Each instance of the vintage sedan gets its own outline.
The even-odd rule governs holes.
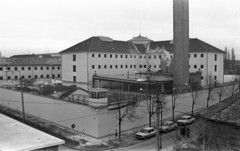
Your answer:
[[[190,116],[185,116],[187,115],[183,116],[177,121],[178,126],[179,125],[187,125],[193,123],[194,123],[195,120],[196,119]]]
[[[156,135],[156,132],[155,128],[151,127],[144,127],[146,128],[142,128],[137,134],[136,132],[136,138],[139,139],[146,139],[152,137]]]
[[[178,125],[172,121],[167,121],[163,123],[162,126],[159,127],[159,131],[162,132],[166,132],[177,129],[177,127]]]

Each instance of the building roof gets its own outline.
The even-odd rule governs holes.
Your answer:
[[[51,147],[63,144],[65,143],[64,141],[60,139],[40,131],[24,124],[18,121],[8,117],[2,114],[0,114],[0,150],[5,151],[22,151],[42,149],[44,148]]]
[[[213,121],[226,123],[240,126],[240,94],[238,94],[233,97],[231,97],[215,105],[210,107],[206,110],[201,112],[200,114],[204,117],[210,120],[214,120]]]
[[[128,52],[134,53],[138,53],[131,42],[120,41],[112,40],[111,42],[110,38],[104,37],[92,37],[88,39],[73,46],[65,50],[60,52],[61,53],[66,53],[83,52],[89,51],[92,52],[96,52],[121,53],[130,53]]]
[[[147,53],[156,52],[150,50],[158,50],[163,48],[169,52],[169,53],[173,53],[173,44],[172,40],[162,41],[153,41],[145,37],[145,41],[149,41],[147,42],[149,43],[136,43],[133,41],[134,39],[127,41],[119,41],[113,40],[111,39],[112,38],[99,36],[100,37],[92,37],[71,47],[64,50],[59,53],[70,53],[85,52],[89,51],[92,52],[121,53]],[[203,41],[196,38],[192,39],[190,39],[189,44],[189,52],[206,52],[221,53],[225,53],[225,52]],[[137,39],[143,40],[144,42],[144,37],[141,37],[141,34],[139,39],[139,37],[135,37],[135,41]]]
[[[224,51],[217,48],[199,39],[195,38],[194,39],[190,39],[189,44],[189,52],[206,52],[221,53],[225,53]],[[169,41],[161,41],[151,42],[150,45],[150,49],[154,50],[155,49],[159,47],[160,48],[164,47],[168,52],[173,53],[173,45],[171,41],[172,40],[167,40]]]
[[[169,75],[161,74],[163,75],[153,76],[155,75],[151,76],[150,77],[149,81],[146,80],[147,75],[142,74],[139,78],[139,75],[135,76],[137,75],[99,75],[93,76],[94,79],[98,79],[112,81],[117,81],[133,83],[144,83],[142,84],[147,83],[167,83],[173,80],[171,76]],[[139,80],[142,79],[142,81]]]
[[[8,63],[5,58],[2,58],[1,56],[0,61],[0,65],[7,65]]]
[[[49,58],[60,57],[62,56],[58,53],[46,53],[44,54],[30,54],[16,55],[11,56],[10,58]]]
[[[45,54],[38,55],[34,54],[26,54],[22,55],[14,55],[9,58],[51,58],[51,55]]]
[[[3,61],[2,63],[0,60],[0,65],[16,66],[17,64],[17,66],[24,65],[61,65],[61,60],[54,58],[7,58],[6,57],[5,62]]]

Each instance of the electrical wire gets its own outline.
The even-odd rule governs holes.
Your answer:
[[[109,113],[107,112],[104,113],[96,114],[85,116],[78,117],[70,119],[60,120],[61,121],[56,121],[54,122],[59,122],[57,123],[61,122],[74,120],[79,119],[91,117],[104,114]]]
[[[24,103],[35,104],[53,104],[57,105],[61,104],[68,105],[73,105],[68,103],[67,102],[65,103],[49,103],[35,102],[28,102],[24,101]],[[0,101],[11,102],[18,103],[22,103],[20,101],[8,100],[0,99]]]

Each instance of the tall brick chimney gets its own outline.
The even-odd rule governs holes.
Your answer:
[[[173,0],[173,30],[174,34],[173,36],[174,60],[173,71],[174,85],[184,86],[186,82],[188,85],[189,83],[189,4],[188,0]]]

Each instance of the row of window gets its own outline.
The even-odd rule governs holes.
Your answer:
[[[216,73],[217,69],[217,65],[214,65],[214,70]],[[197,65],[194,65],[194,69],[197,69],[198,68]],[[204,67],[204,65],[200,65],[200,68],[203,69]],[[189,69],[191,67],[189,64]]]
[[[102,69],[107,69],[107,65],[95,65],[97,66],[93,65],[92,64],[92,69],[98,68],[99,69],[104,68]],[[136,68],[136,65],[125,65],[126,70],[128,68]],[[117,69],[119,67],[120,68],[124,68],[124,65],[115,65],[115,69]],[[139,65],[139,68],[147,68],[147,65]],[[149,65],[148,68],[157,68],[157,65],[152,65],[154,66]],[[109,67],[111,70],[114,66],[113,65],[109,65]],[[159,65],[159,68],[161,68],[161,65]],[[73,68],[73,72],[74,70],[74,69],[77,67]]]
[[[117,58],[119,57],[120,58],[124,58],[124,57],[125,56],[125,58],[132,58],[136,58],[136,55],[120,55],[116,54],[115,55],[111,54],[109,54],[109,58],[113,58],[114,55],[116,59]],[[158,55],[151,56],[151,55],[147,57],[150,59],[152,58],[157,59],[157,56],[160,60],[162,57],[161,55],[156,56]],[[98,54],[98,58],[102,58],[100,57],[104,56],[102,57],[107,58],[107,54]],[[146,55],[139,55],[139,58],[142,59],[142,58],[146,59]],[[76,55],[73,55],[73,61],[76,61]],[[95,58],[95,54],[92,54],[92,58]],[[172,54],[171,57],[172,59]]]
[[[107,69],[107,65],[98,65],[96,68],[98,67],[98,69],[104,68],[102,69]],[[136,65],[128,65],[130,66],[126,65],[125,66],[125,68],[129,68],[127,67],[132,68],[136,68]],[[139,65],[139,68],[147,68],[147,65]],[[76,65],[73,65],[73,72],[76,72]],[[113,67],[113,65],[109,65],[109,68],[112,69]],[[119,68],[122,68],[124,67],[123,65],[119,65]],[[92,69],[95,69],[95,65],[92,65]],[[118,65],[115,65],[115,69],[117,69],[118,67]],[[157,65],[154,65],[153,68],[157,68]],[[149,65],[149,69],[150,68],[153,66]],[[159,65],[159,68],[161,68],[161,65]]]
[[[99,65],[95,67],[95,65],[92,65],[92,69],[97,69],[95,68],[102,69],[100,68],[107,69],[107,65]],[[126,70],[128,67],[131,68],[136,68],[136,65],[125,65]],[[147,65],[139,65],[139,68],[147,68]],[[73,65],[73,72],[76,72],[76,65]],[[217,71],[217,65],[214,66],[214,71]],[[119,69],[120,68],[124,68],[124,65],[119,65]],[[197,65],[194,65],[194,69],[197,69],[198,68]],[[113,67],[113,65],[109,65],[109,68],[112,69]],[[200,68],[203,69],[204,67],[204,65],[200,65]],[[118,65],[115,65],[115,69],[117,69],[118,67]],[[157,68],[157,65],[154,65],[153,68]],[[152,67],[150,64],[148,68],[151,68]],[[161,68],[161,65],[159,65],[159,68]],[[191,67],[189,64],[189,68]]]
[[[124,55],[126,59],[127,58],[129,57],[130,58],[136,58],[136,55],[125,55],[120,54],[122,55],[116,54],[115,53],[115,58],[124,58]],[[100,54],[96,55],[98,56],[98,58],[104,57],[102,58],[107,58],[107,54]],[[145,55],[139,55],[139,58],[142,59],[142,58],[146,59],[147,56]],[[113,54],[109,54],[109,58],[113,58],[114,55]],[[76,61],[76,55],[73,55],[73,61]],[[215,54],[214,59],[216,62],[217,60],[217,54]],[[199,54],[193,54],[195,59],[196,57],[197,59],[197,55]],[[200,54],[201,58],[204,58],[204,54]],[[156,59],[157,59],[157,55],[154,55],[153,58]],[[163,57],[160,55],[158,55],[158,58],[160,59]],[[95,54],[92,54],[92,58],[95,58]],[[148,56],[150,60],[152,57],[150,54],[149,56]],[[191,56],[191,54],[189,54],[189,59]],[[173,55],[171,55],[171,58],[173,58]]]
[[[217,54],[215,54],[214,59],[216,62],[217,60]],[[204,58],[204,54],[200,54],[201,58]],[[197,58],[197,54],[194,54],[194,58]],[[189,54],[189,59],[191,56],[191,54]]]
[[[37,76],[39,75],[35,75],[34,78],[49,78],[51,77],[48,75],[45,76],[47,77],[42,76],[44,75]],[[19,77],[18,76],[14,76],[14,79],[19,79]],[[57,76],[59,79],[61,77],[59,73]],[[54,74],[50,76],[53,76],[51,78],[55,78],[55,75]],[[3,78],[4,77],[0,76],[0,80],[3,80]],[[28,78],[32,78],[32,76],[30,75],[28,75]],[[11,79],[11,75],[10,77],[9,75],[7,79]],[[20,77],[22,77],[23,80],[25,77],[24,75]]]
[[[14,67],[15,68],[12,67],[14,70],[19,70],[17,69],[25,70],[25,67]],[[34,71],[35,70],[38,70],[38,68],[41,70],[45,69],[43,68],[45,67],[34,67]],[[11,67],[7,67],[6,66],[6,70],[11,70]],[[31,70],[33,67],[26,67],[28,70]],[[48,65],[46,68],[46,70],[49,70],[50,69]],[[3,71],[3,67],[0,67],[0,71]],[[55,68],[56,67],[52,66],[52,70],[55,70]],[[60,70],[60,66],[58,66],[57,69]]]

